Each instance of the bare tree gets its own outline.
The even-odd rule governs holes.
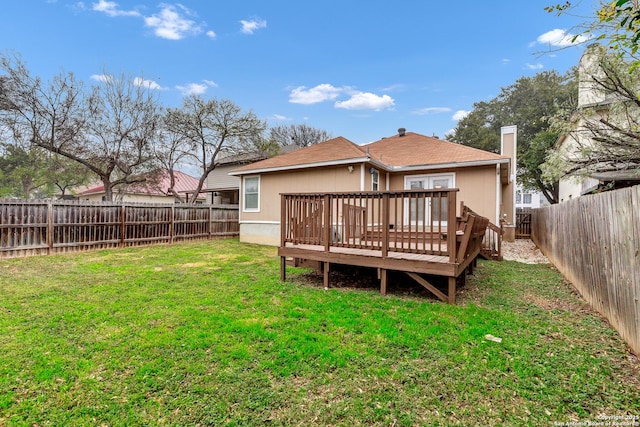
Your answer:
[[[230,155],[240,154],[252,151],[263,142],[262,134],[266,128],[265,123],[257,118],[252,112],[244,112],[230,100],[219,100],[215,99],[205,100],[199,96],[192,95],[184,99],[182,107],[168,110],[167,115],[167,121],[169,130],[184,137],[190,145],[192,155],[201,171],[196,195],[202,190],[206,178],[217,166],[220,159]]]
[[[106,72],[101,82],[86,93],[82,82],[76,80],[72,73],[60,73],[46,85],[37,77],[33,77],[18,56],[0,55],[0,70],[6,74],[0,83],[0,123],[10,130],[14,141],[24,141],[82,164],[100,178],[105,188],[105,199],[112,200],[112,189],[115,185],[132,183],[144,180],[139,173],[151,167],[152,154],[150,147],[155,137],[158,124],[157,101],[151,89],[123,76],[116,78]]]
[[[153,146],[154,154],[161,168],[168,174],[170,182],[166,192],[172,195],[178,200],[184,202],[183,198],[175,189],[176,182],[175,175],[176,168],[192,155],[190,148],[191,146],[188,139],[183,134],[172,131],[169,121],[169,116],[163,116],[162,127],[158,135],[157,141]]]
[[[305,124],[292,125],[286,126],[277,126],[270,129],[270,139],[276,142],[281,146],[291,145],[293,144],[301,147],[305,147],[325,141],[332,138],[331,134],[324,130],[314,128]]]

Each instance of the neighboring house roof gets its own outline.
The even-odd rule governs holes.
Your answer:
[[[363,162],[369,162],[384,170],[392,172],[405,170],[437,168],[509,163],[510,158],[481,150],[407,131],[403,136],[397,135],[390,137],[362,146],[357,145],[343,137],[339,137],[292,152],[240,167],[229,174],[237,175],[324,166]]]
[[[160,176],[152,180],[148,183],[135,183],[127,186],[125,193],[132,194],[140,194],[164,196],[168,195],[167,191],[170,185],[170,176],[168,171],[162,171]],[[175,181],[174,190],[179,193],[193,193],[197,187],[199,181],[198,179],[183,172],[178,171],[174,171]],[[104,185],[100,184],[82,191],[77,195],[87,195],[105,193]],[[206,191],[206,184],[202,189]]]

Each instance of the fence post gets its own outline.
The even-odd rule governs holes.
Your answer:
[[[126,234],[125,230],[126,228],[126,208],[124,202],[122,202],[121,207],[121,230],[120,247],[124,247]]]
[[[175,211],[175,206],[171,206],[170,212],[170,216],[169,227],[170,225],[169,234],[169,242],[171,245],[174,241],[174,237]]]
[[[48,248],[47,250],[47,254],[52,254],[53,252],[54,235],[53,218],[53,205],[50,200],[47,205],[47,244]]]
[[[212,237],[213,229],[212,225],[213,215],[213,207],[211,204],[208,209],[208,219],[207,223],[208,237],[210,240]]]

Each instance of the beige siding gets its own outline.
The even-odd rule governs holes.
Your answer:
[[[405,189],[405,177],[415,175],[426,175],[446,173],[455,173],[455,186],[460,189],[456,196],[458,204],[458,210],[461,201],[479,214],[488,218],[494,223],[496,220],[496,168],[494,164],[489,166],[462,168],[456,169],[443,169],[420,171],[413,171],[409,173],[392,175],[390,181],[390,190],[394,191]]]
[[[347,191],[360,191],[361,174],[359,165],[356,165],[351,173],[346,166],[323,168],[265,174],[260,176],[260,212],[241,212],[240,217],[242,222],[250,221],[280,222],[280,193],[340,192]]]
[[[233,165],[225,165],[219,166],[210,173],[207,177],[206,184],[207,182],[207,189],[213,190],[220,189],[236,189],[240,187],[240,178],[236,176],[232,176],[228,175],[229,172],[239,167],[235,164]]]

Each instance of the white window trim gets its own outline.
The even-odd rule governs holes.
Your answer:
[[[446,172],[444,173],[427,174],[409,175],[405,175],[404,180],[404,186],[405,190],[409,190],[409,181],[415,179],[435,178],[447,176],[452,176],[452,188],[456,187],[456,172]]]
[[[380,174],[378,170],[375,170],[375,172],[371,174],[371,190],[374,191],[379,191],[380,189],[379,180],[380,182]],[[377,181],[373,179],[376,175],[377,177]],[[374,188],[374,184],[378,185],[377,186],[377,188]]]
[[[242,202],[243,212],[260,212],[260,199],[261,179],[260,175],[251,175],[249,176],[244,176],[242,184]],[[246,180],[251,178],[258,178],[258,189],[257,208],[246,208]]]
[[[424,179],[443,177],[452,177],[452,184],[450,188],[456,188],[456,172],[446,172],[444,173],[427,174],[409,175],[405,175],[404,180],[404,186],[405,190],[410,190],[410,184],[409,184],[411,180],[419,179],[426,180]],[[408,223],[410,222],[409,215],[409,207],[408,200],[405,200],[405,222]],[[438,221],[443,226],[447,226],[448,221]]]

